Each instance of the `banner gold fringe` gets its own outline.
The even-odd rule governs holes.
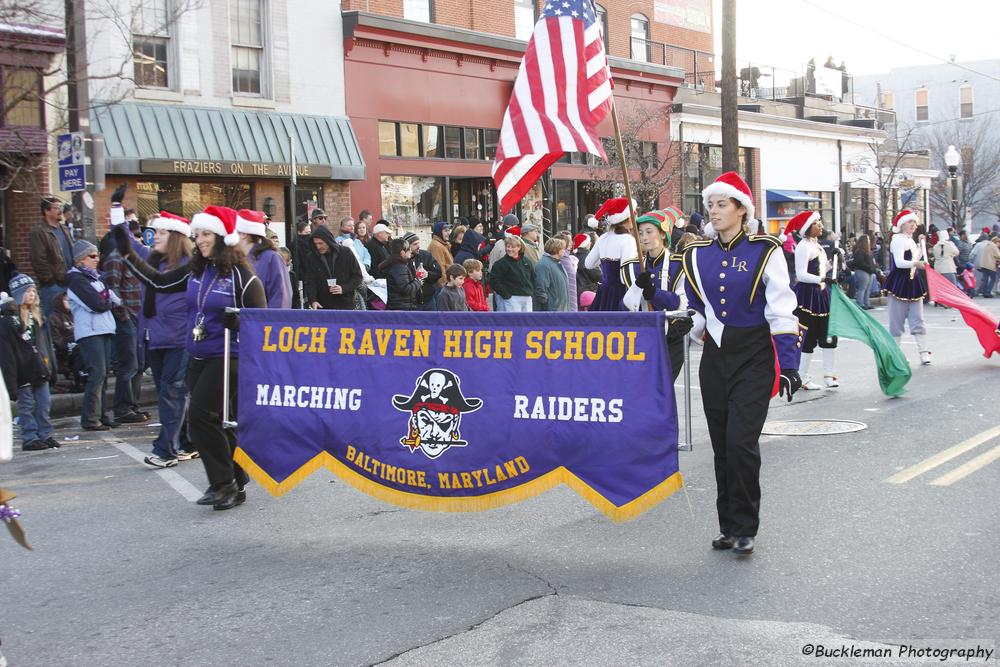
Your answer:
[[[280,483],[271,478],[245,451],[238,447],[234,452],[234,460],[245,469],[248,475],[275,497],[282,496],[319,468],[324,467],[356,489],[379,500],[405,508],[442,512],[473,512],[496,508],[517,503],[536,496],[560,484],[567,486],[615,522],[627,521],[636,517],[660,503],[683,486],[683,479],[678,471],[639,497],[620,507],[615,505],[563,466],[538,478],[514,488],[473,497],[435,497],[401,491],[381,484],[361,475],[325,451],[319,453]]]

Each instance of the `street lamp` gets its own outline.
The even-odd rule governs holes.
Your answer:
[[[958,227],[958,178],[957,176],[958,168],[961,162],[961,156],[953,145],[950,144],[943,158],[948,169],[948,178],[950,205],[953,226],[957,231]]]

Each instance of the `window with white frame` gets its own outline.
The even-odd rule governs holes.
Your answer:
[[[239,94],[264,95],[265,61],[265,0],[229,0],[232,82],[232,92]]]
[[[649,20],[644,14],[632,14],[631,21],[631,58],[638,61],[647,62],[650,60],[650,41]]]
[[[515,28],[515,37],[520,40],[528,41],[532,34],[536,18],[535,14],[536,10],[533,0],[514,0]]]
[[[145,88],[170,88],[172,83],[172,73],[170,65],[170,13],[169,0],[136,0],[132,6],[132,28],[133,74],[136,85]]]
[[[915,90],[915,101],[916,121],[920,122],[929,120],[929,91],[925,88]]]
[[[405,19],[428,23],[432,22],[432,0],[403,0],[403,11]]]
[[[971,118],[973,115],[973,86],[967,84],[960,87],[960,118]]]

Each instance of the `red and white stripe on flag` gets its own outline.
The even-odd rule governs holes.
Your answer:
[[[548,0],[527,46],[503,121],[492,171],[500,202],[501,213],[507,213],[527,193],[547,168],[567,152],[586,152],[607,159],[596,128],[610,111],[612,102],[612,83],[602,36],[592,0]]]

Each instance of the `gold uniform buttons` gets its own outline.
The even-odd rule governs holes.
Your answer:
[[[728,266],[728,262],[724,260],[722,262],[722,267],[726,267]]]
[[[727,316],[727,312],[726,311],[722,311],[721,314],[722,317],[726,317]]]
[[[719,287],[719,291],[722,292],[726,291],[725,290],[725,286],[724,285],[720,285]]]
[[[720,279],[724,279],[726,276],[726,274],[724,273],[720,273],[719,275]]]
[[[725,298],[721,298],[720,301],[720,305],[724,305],[726,304],[726,300]]]

